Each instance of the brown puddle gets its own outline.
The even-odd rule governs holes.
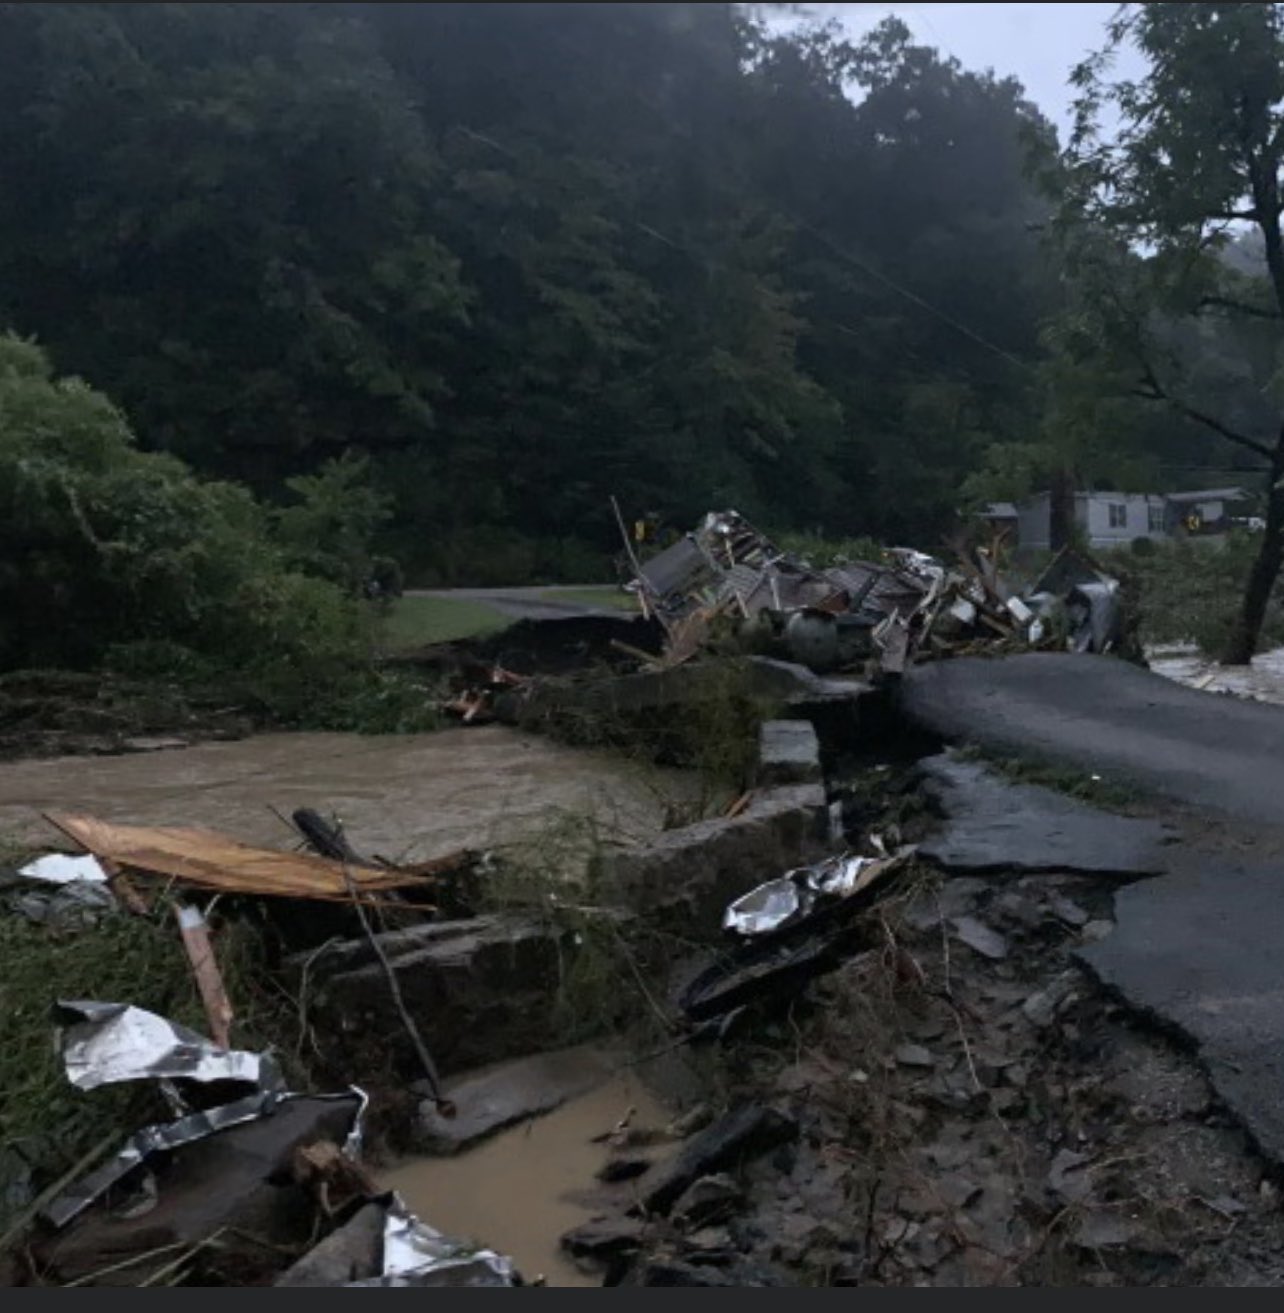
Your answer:
[[[593,1142],[593,1137],[609,1131],[633,1108],[632,1126],[660,1128],[670,1116],[635,1075],[624,1074],[542,1117],[497,1134],[478,1147],[452,1157],[409,1160],[381,1173],[384,1185],[399,1192],[411,1210],[434,1228],[510,1255],[527,1281],[543,1274],[549,1287],[598,1286],[601,1278],[582,1273],[558,1246],[562,1234],[592,1217],[597,1210],[572,1198],[596,1186],[595,1175],[613,1152],[607,1144]]]

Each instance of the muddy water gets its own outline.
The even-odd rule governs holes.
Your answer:
[[[328,733],[269,734],[242,740],[115,757],[77,757],[0,763],[0,833],[30,842],[49,843],[52,833],[39,818],[43,809],[82,811],[120,822],[197,825],[225,830],[248,842],[288,847],[291,835],[272,811],[308,806],[340,815],[358,849],[395,860],[422,860],[463,846],[488,847],[516,841],[567,815],[592,814],[605,838],[640,839],[660,830],[665,803],[694,794],[694,783],[681,773],[644,768],[603,753],[573,748],[498,725],[417,735],[368,736]]]
[[[595,1175],[612,1151],[592,1138],[611,1130],[632,1107],[634,1127],[660,1128],[670,1117],[636,1077],[623,1075],[544,1116],[501,1133],[457,1157],[412,1160],[381,1173],[383,1183],[399,1192],[413,1211],[435,1228],[511,1255],[527,1281],[542,1273],[549,1286],[599,1286],[601,1279],[581,1273],[559,1248],[560,1235],[592,1217],[598,1211],[577,1196],[595,1187]],[[628,1184],[611,1189],[630,1191]]]

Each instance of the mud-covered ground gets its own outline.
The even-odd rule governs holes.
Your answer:
[[[1141,1015],[1100,984],[1076,953],[1113,935],[1118,881],[1064,873],[951,877],[921,864],[861,920],[860,949],[836,972],[813,983],[786,1004],[772,996],[735,1020],[720,1055],[729,1099],[768,1102],[797,1118],[798,1140],[743,1169],[747,1204],[709,1226],[657,1226],[640,1271],[659,1273],[656,1283],[732,1284],[899,1285],[1275,1285],[1284,1280],[1284,1222],[1276,1169],[1256,1148],[1218,1096],[1192,1046],[1153,1017]],[[913,790],[892,790],[881,797],[884,818],[894,811],[913,835],[932,825]]]
[[[1026,877],[1017,881],[961,879],[928,885],[873,915],[872,947],[814,990],[813,999],[776,1027],[776,1052],[740,1050],[747,1071],[789,1100],[804,1129],[797,1151],[757,1168],[759,1206],[739,1224],[743,1234],[805,1278],[823,1284],[1270,1285],[1284,1278],[1284,1223],[1273,1175],[1221,1108],[1193,1057],[1113,1001],[1073,959],[1075,947],[1110,932],[1108,891],[1075,877]],[[997,960],[960,942],[951,923],[970,916],[994,936],[977,938]]]

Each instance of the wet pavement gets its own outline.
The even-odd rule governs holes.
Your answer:
[[[289,848],[290,832],[272,808],[286,816],[300,805],[339,815],[357,849],[394,860],[423,860],[463,847],[491,847],[525,839],[569,816],[591,815],[603,837],[626,840],[652,837],[662,829],[666,802],[690,797],[697,785],[683,773],[634,764],[611,754],[570,747],[498,725],[414,735],[366,736],[332,733],[275,734],[125,756],[63,758],[0,763],[0,834],[24,843],[50,843],[54,834],[39,816],[44,809],[85,812],[122,823],[188,825],[221,829],[246,842]]]
[[[1079,957],[1133,1006],[1190,1043],[1218,1094],[1267,1155],[1284,1165],[1284,1107],[1278,1096],[1284,1077],[1284,968],[1278,948],[1284,911],[1284,710],[1263,703],[1191,689],[1111,658],[1034,654],[994,660],[963,659],[916,668],[905,679],[903,707],[919,725],[943,736],[1089,770],[1181,804],[1170,816],[1182,829],[1182,840],[1165,848],[1165,874],[1121,889],[1115,897],[1116,930],[1104,941],[1083,949]],[[1102,815],[1103,834],[1120,818]]]
[[[1278,947],[1280,925],[1284,924],[1284,864],[1242,862],[1187,852],[1181,869],[1166,877],[1118,891],[1115,898],[1116,930],[1109,937],[1080,951],[1079,958],[1144,1015],[1156,1017],[1191,1041],[1217,1092],[1269,1158],[1284,1164],[1284,1111],[1279,1094],[1284,1087],[1284,972]]]
[[[1164,843],[1174,834],[1152,819],[1110,815],[1045,787],[1012,783],[979,763],[944,754],[923,761],[928,791],[949,818],[944,829],[919,846],[919,854],[953,871],[1069,871],[1130,877],[1159,873],[1165,869]]]
[[[999,659],[963,658],[914,666],[904,677],[900,704],[910,719],[929,732],[1021,757],[1049,759],[1101,774],[1108,782],[1130,784],[1190,807],[1221,812],[1252,821],[1275,822],[1284,793],[1284,708],[1194,690],[1114,658],[1033,652]]]

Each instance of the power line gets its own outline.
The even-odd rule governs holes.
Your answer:
[[[867,262],[841,247],[832,239],[809,223],[795,218],[799,226],[818,240],[833,254],[849,263],[889,289],[897,293],[973,342],[1023,370],[1030,370],[1034,367],[982,336],[960,321],[873,267]]]
[[[832,254],[843,260],[973,342],[1022,370],[1031,371],[1033,366],[989,340],[962,322],[844,248],[813,225],[786,210],[781,210],[781,215],[822,243]],[[658,241],[681,253],[709,273],[725,267],[696,252],[653,226],[636,219],[627,219],[627,223],[651,239]],[[462,125],[456,127],[464,135],[497,151],[516,163],[520,162],[516,153],[493,139]],[[825,317],[825,322],[849,335],[862,336],[858,331],[838,321]]]

